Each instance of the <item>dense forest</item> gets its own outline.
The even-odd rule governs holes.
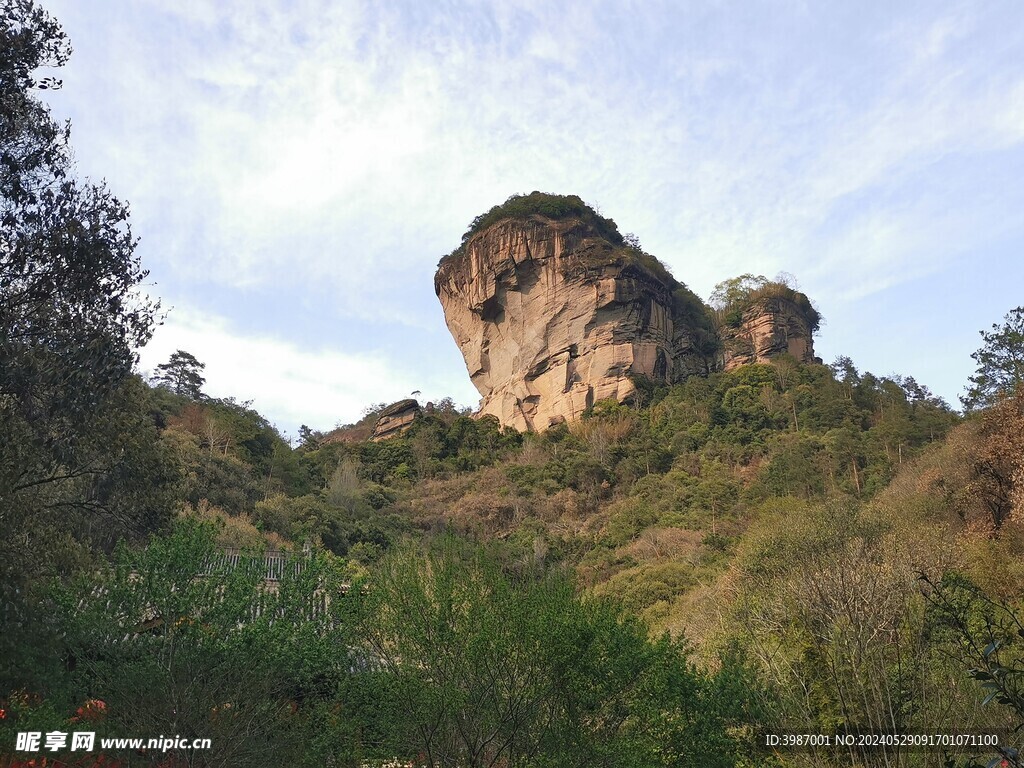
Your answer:
[[[1024,708],[1024,307],[983,333],[960,413],[910,377],[873,375],[843,357],[828,365],[802,364],[789,357],[689,379],[671,387],[640,379],[632,403],[599,402],[578,422],[524,435],[445,401],[430,403],[400,436],[375,442],[371,431],[384,404],[371,405],[360,422],[320,431],[305,426],[292,443],[247,402],[204,394],[203,362],[181,349],[147,379],[138,373],[136,350],[148,340],[161,311],[134,291],[145,278],[125,205],[107,189],[75,178],[67,127],[54,121],[36,93],[60,84],[36,71],[65,63],[71,50],[59,24],[28,0],[16,0],[0,19],[0,757],[0,765],[421,766],[1013,766]],[[770,734],[997,734],[999,743],[827,747],[768,743]],[[209,750],[119,748],[77,753],[47,736],[83,730],[103,736],[209,738]],[[744,276],[719,287],[722,323],[769,282]],[[24,750],[24,733],[40,734],[42,749]]]

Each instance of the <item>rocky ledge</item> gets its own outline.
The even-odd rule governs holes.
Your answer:
[[[384,440],[398,435],[407,430],[422,412],[418,402],[414,399],[405,399],[390,405],[381,412],[373,429],[371,440],[376,441]]]

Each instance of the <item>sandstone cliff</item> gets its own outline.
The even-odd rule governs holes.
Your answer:
[[[777,296],[758,298],[745,308],[737,311],[731,322],[724,324],[720,330],[723,351],[722,364],[724,370],[729,371],[746,364],[767,362],[781,354],[789,354],[802,363],[822,362],[814,355],[813,338],[817,315],[808,312],[809,303],[804,295],[794,292],[793,297]]]
[[[478,415],[494,415],[502,425],[524,430],[542,430],[557,423],[577,419],[594,403],[607,398],[625,402],[636,394],[636,376],[672,384],[694,374],[707,374],[788,354],[805,363],[816,362],[812,339],[821,318],[808,298],[783,279],[773,281],[749,274],[720,283],[713,295],[718,316],[653,258],[620,234],[614,222],[599,215],[578,197],[536,193],[514,197],[475,218],[460,247],[439,262],[434,283],[448,326],[465,359],[471,379],[482,396]]]
[[[499,218],[468,238],[461,248],[441,261],[434,280],[447,324],[463,354],[473,382],[482,396],[479,414],[494,414],[502,424],[522,430],[541,430],[562,421],[576,419],[595,402],[611,397],[623,402],[635,392],[632,374],[672,382],[713,365],[706,348],[707,320],[702,303],[651,257],[625,245],[617,231],[603,227],[600,217],[573,214],[559,218],[536,214]]]

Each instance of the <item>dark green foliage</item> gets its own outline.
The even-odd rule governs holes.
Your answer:
[[[413,479],[413,455],[411,447],[406,440],[392,439],[379,442],[367,442],[360,445],[359,454],[362,476],[376,484]]]
[[[132,376],[136,348],[149,340],[158,306],[140,298],[137,289],[147,275],[135,253],[136,242],[127,223],[128,207],[103,187],[74,179],[68,125],[59,125],[31,91],[60,86],[54,78],[35,79],[39,66],[62,67],[72,50],[58,24],[29,0],[12,0],[0,16],[0,531],[0,687],[11,684],[33,667],[31,657],[47,647],[35,630],[47,611],[38,601],[41,581],[50,575],[67,575],[90,564],[94,550],[109,549],[121,537],[137,538],[166,524],[174,499],[170,492],[177,474],[171,454],[159,441],[145,387]]]
[[[264,588],[265,569],[262,554],[256,551],[233,567],[217,557],[211,530],[182,522],[168,538],[154,540],[145,550],[121,549],[111,567],[83,579],[79,585],[55,593],[60,635],[71,671],[64,676],[64,689],[50,692],[50,702],[70,708],[90,697],[105,702],[107,716],[101,727],[105,736],[171,733],[211,739],[213,751],[202,756],[210,764],[236,765],[301,764],[322,765],[324,760],[349,759],[354,748],[350,723],[330,717],[355,667],[352,606],[342,592],[345,575],[331,559],[320,554],[292,559],[272,591]]]
[[[305,424],[301,424],[298,433],[299,441],[299,448],[303,450],[315,450],[320,447],[324,436],[323,433],[313,430]]]
[[[962,574],[950,571],[937,583],[921,573],[920,580],[928,606],[928,626],[936,641],[952,647],[959,662],[978,685],[982,707],[1002,708],[1009,715],[1008,723],[1013,729],[1014,738],[1008,742],[1002,741],[998,748],[964,765],[1004,765],[1018,767],[1024,763],[1019,735],[1024,725],[1024,623],[1021,619],[1019,606],[1014,606],[992,599]],[[990,760],[993,751],[999,756]]]
[[[102,187],[81,184],[73,180],[67,128],[58,126],[30,92],[36,67],[63,65],[71,48],[56,22],[26,0],[9,5],[0,22],[0,260],[0,413],[10,451],[24,453],[13,458],[17,472],[0,474],[0,508],[24,504],[28,494],[58,496],[69,484],[102,474],[96,463],[102,442],[95,437],[105,418],[119,419],[122,388],[131,375],[135,347],[149,340],[156,306],[136,299],[135,289],[146,275],[134,253],[136,243],[127,224],[127,207]]]
[[[426,765],[519,766],[621,766],[734,765],[740,744],[725,729],[743,715],[749,692],[732,685],[737,696],[725,701],[716,696],[730,684],[725,673],[711,678],[698,672],[688,663],[684,647],[667,639],[651,642],[644,626],[604,601],[578,601],[568,580],[550,574],[502,571],[492,554],[448,540],[424,555],[408,548],[388,558],[376,578],[366,625],[369,642],[393,678],[402,709],[389,739],[390,753],[410,757],[419,754]]]
[[[821,440],[813,436],[805,436],[794,433],[780,435],[771,446],[772,459],[762,474],[761,482],[765,490],[775,496],[793,496],[803,498],[814,498],[824,494],[827,473],[824,469],[824,463],[828,460],[824,453],[824,445]]]
[[[251,512],[256,501],[263,497],[264,491],[258,477],[254,475],[252,468],[236,457],[211,452],[196,445],[183,445],[179,442],[178,449],[184,475],[181,491],[181,499],[193,506],[197,506],[204,500],[230,514],[237,515]]]
[[[710,373],[712,369],[712,362],[720,349],[721,343],[716,329],[714,316],[709,307],[694,293],[684,285],[679,284],[672,292],[675,321],[691,329],[694,335],[694,344],[696,352],[708,360],[708,365],[704,373]]]
[[[417,759],[424,765],[513,766],[731,766],[754,746],[741,726],[753,718],[754,682],[729,658],[715,674],[700,672],[689,663],[686,647],[667,638],[652,642],[644,625],[607,602],[578,599],[571,582],[457,540],[445,539],[424,555],[409,546],[388,557],[367,583],[347,584],[348,575],[331,556],[315,553],[290,558],[272,589],[265,586],[266,568],[261,552],[244,553],[233,566],[219,556],[210,528],[181,522],[168,537],[155,539],[144,549],[120,549],[115,559],[67,587],[52,586],[48,600],[53,613],[50,654],[31,686],[43,698],[15,706],[0,727],[4,739],[31,725],[60,729],[77,706],[90,699],[103,701],[104,719],[98,729],[106,736],[170,733],[212,739],[213,751],[202,756],[213,765],[357,765],[366,759]]]
[[[462,238],[463,245],[475,234],[503,219],[510,218],[526,218],[533,215],[539,215],[554,219],[577,217],[594,228],[598,235],[607,239],[615,245],[621,245],[625,242],[614,221],[601,216],[576,195],[555,195],[535,191],[529,194],[514,194],[503,203],[476,217]]]
[[[300,446],[295,453],[295,457],[302,472],[309,478],[314,488],[322,488],[326,486],[331,475],[336,469],[347,454],[347,446],[343,443],[337,442],[325,444],[321,442],[314,447]]]
[[[619,405],[598,404],[589,418],[597,425],[628,417],[631,425],[626,436],[601,451],[600,464],[607,480],[627,485],[642,476],[665,472],[681,457],[692,454],[736,468],[758,461],[762,466],[760,490],[772,495],[818,496],[825,494],[871,495],[885,485],[896,468],[931,442],[942,437],[958,418],[943,401],[918,388],[916,396],[909,396],[899,380],[881,379],[868,374],[838,382],[828,367],[781,361],[772,364],[748,365],[731,372],[691,378],[671,388],[651,389],[652,406],[634,413]],[[559,442],[560,451],[539,476],[535,467],[516,467],[518,483],[529,477],[550,477],[559,488],[564,484],[564,468],[576,452],[592,455],[593,447],[566,433],[550,430],[542,436],[545,443]]]
[[[379,486],[371,486],[361,494],[339,495],[330,491],[290,498],[282,495],[275,495],[256,503],[254,517],[256,523],[262,530],[279,534],[287,540],[301,544],[318,542],[335,555],[353,557],[352,548],[363,545],[359,551],[361,561],[372,560],[390,548],[409,528],[408,520],[389,513],[380,513],[365,497],[369,498],[385,507],[393,501],[392,494]]]
[[[502,429],[495,418],[472,419],[464,415],[446,414],[436,412],[421,415],[405,433],[383,441],[358,443],[352,448],[360,464],[359,473],[362,478],[383,486],[432,477],[441,473],[473,471],[496,462],[511,449],[521,445],[522,436],[513,429]],[[322,465],[321,473],[328,472],[332,462],[336,467],[343,449],[328,446],[306,455],[305,459]]]
[[[993,324],[991,331],[981,331],[984,345],[971,355],[978,367],[974,375],[970,377],[971,384],[966,394],[960,398],[965,410],[970,411],[992,406],[1000,396],[1009,396],[1019,389],[1024,378],[1024,307],[1017,307],[1007,314],[1002,325]]]
[[[629,248],[628,249],[613,251],[615,257],[621,259],[626,267],[623,271],[623,275],[630,276],[631,269],[638,268],[655,278],[672,293],[672,299],[678,303],[678,309],[685,311],[691,297],[699,299],[684,286],[676,280],[669,270],[662,262],[652,255],[643,251]]]
[[[167,363],[158,365],[153,380],[156,385],[166,388],[178,395],[186,397],[192,400],[198,400],[202,398],[202,387],[206,380],[199,373],[205,368],[205,364],[200,362],[191,354],[178,349],[169,359]]]
[[[733,536],[765,502],[773,498],[871,497],[884,488],[898,468],[945,435],[958,418],[945,404],[922,389],[900,381],[860,375],[851,366],[844,380],[838,380],[828,367],[781,360],[774,364],[745,366],[732,372],[692,378],[672,388],[637,382],[650,405],[639,409],[610,401],[597,403],[582,423],[554,427],[541,434],[527,437],[529,460],[508,460],[500,463],[506,483],[491,502],[513,509],[557,499],[572,490],[572,507],[586,514],[602,513],[606,521],[597,537],[581,539],[578,551],[584,568],[600,581],[623,569],[647,585],[624,582],[622,588],[639,590],[630,605],[640,608],[689,589],[686,579],[664,578],[654,570],[646,571],[623,555],[608,555],[610,549],[628,546],[649,529],[680,528]],[[700,568],[713,568],[723,549],[690,552]]]
[[[1012,712],[1018,728],[1024,725],[1024,624],[1016,607],[992,599],[962,574],[949,571],[938,584],[922,574],[920,579],[930,610],[929,617],[931,631],[946,638],[958,646],[962,661],[984,693],[983,705],[1002,705]]]
[[[29,93],[35,67],[63,65],[71,48],[56,23],[30,2],[16,2],[0,22],[0,146],[0,326],[0,395],[3,408],[22,416],[59,462],[70,452],[81,421],[89,418],[131,372],[134,348],[148,340],[153,326],[155,306],[135,299],[134,288],[147,276],[134,253],[136,243],[127,224],[127,207],[103,188],[73,181],[67,128],[56,125],[46,108]]]
[[[255,501],[273,493],[301,495],[322,487],[324,479],[290,447],[273,426],[247,402],[239,403],[232,398],[193,400],[188,394],[176,394],[163,386],[152,389],[155,418],[166,427],[164,441],[173,446],[184,471],[181,499],[195,506],[203,499],[231,514],[251,513]]]

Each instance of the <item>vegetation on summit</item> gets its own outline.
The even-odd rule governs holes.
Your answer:
[[[966,394],[960,398],[967,411],[993,406],[1000,398],[1019,389],[1024,379],[1024,307],[1017,307],[1007,314],[1002,325],[994,324],[990,331],[980,331],[984,344],[972,357],[978,366],[975,374],[970,377],[971,384]]]
[[[145,753],[114,755],[104,764],[364,766],[395,759],[417,766],[919,766],[1020,765],[1012,744],[1024,722],[1024,559],[1024,398],[1017,362],[1024,356],[1019,307],[983,338],[963,417],[910,377],[872,375],[842,357],[829,367],[783,357],[668,385],[640,380],[634,403],[597,402],[579,422],[525,435],[460,411],[450,400],[428,405],[408,430],[387,441],[369,440],[379,405],[361,423],[323,434],[305,426],[295,447],[248,403],[203,395],[202,362],[180,349],[149,383],[133,373],[134,349],[148,338],[158,308],[131,300],[142,278],[123,203],[73,177],[66,134],[31,93],[41,63],[62,64],[71,50],[57,24],[28,0],[15,0],[0,18],[0,346],[0,627],[0,753],[11,754],[17,733],[94,730],[103,736],[174,734],[212,739],[213,750],[181,758]],[[1001,733],[1000,747],[774,750],[763,733],[864,733]],[[530,195],[485,216],[588,215],[634,252],[643,252],[578,199]],[[714,303],[727,312],[787,288],[747,274],[722,285]]]
[[[475,217],[462,237],[463,245],[479,232],[506,218],[526,218],[533,215],[539,215],[558,220],[573,217],[579,218],[594,229],[598,235],[617,245],[623,244],[624,240],[613,220],[603,217],[576,195],[563,195],[549,194],[536,191],[529,194],[513,194],[504,202]]]
[[[808,297],[793,286],[791,276],[781,275],[774,280],[770,280],[762,275],[756,276],[748,273],[718,283],[713,291],[709,302],[724,324],[731,327],[738,327],[741,323],[745,312],[760,302],[771,299],[783,299],[796,305],[804,315],[812,332],[817,332],[823,319]]]

